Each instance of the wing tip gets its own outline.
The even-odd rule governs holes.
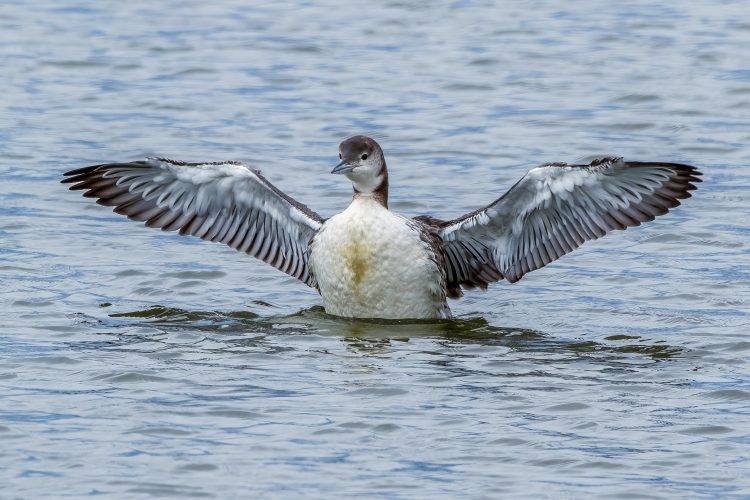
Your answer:
[[[75,183],[86,178],[97,169],[100,165],[92,165],[94,166],[89,166],[78,168],[64,172],[63,177],[60,182],[64,184]]]

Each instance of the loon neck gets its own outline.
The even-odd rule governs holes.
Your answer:
[[[384,163],[380,172],[376,178],[375,182],[379,181],[375,187],[375,188],[364,189],[356,183],[353,183],[353,201],[362,198],[369,198],[375,201],[387,209],[388,207],[388,171]]]

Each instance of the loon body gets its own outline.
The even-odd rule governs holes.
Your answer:
[[[424,236],[422,227],[410,219],[393,213],[370,197],[362,196],[355,198],[346,210],[326,221],[310,244],[310,266],[328,313],[341,316],[379,318],[446,318],[451,316],[446,300],[445,274],[438,262],[437,251]]]
[[[342,142],[339,148],[340,163],[331,172],[349,177],[355,191],[349,208],[327,220],[279,190],[258,172],[236,162],[192,163],[156,158],[133,162],[96,165],[66,172],[64,182],[115,211],[146,225],[225,244],[264,261],[320,291],[327,313],[347,317],[402,319],[450,318],[447,298],[460,298],[463,289],[484,288],[501,278],[512,282],[568,253],[588,240],[597,239],[610,231],[639,225],[666,213],[690,195],[701,173],[689,165],[653,162],[626,162],[619,158],[602,158],[587,165],[545,164],[532,169],[505,194],[487,206],[447,222],[428,216],[409,218],[388,210],[388,173],[382,149],[373,139],[356,135]]]

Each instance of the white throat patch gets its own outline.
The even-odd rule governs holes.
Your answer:
[[[370,176],[368,172],[363,173],[364,175],[354,172],[349,177],[352,182],[354,187],[359,193],[366,194],[373,193],[376,189],[380,187],[384,179],[383,175]]]

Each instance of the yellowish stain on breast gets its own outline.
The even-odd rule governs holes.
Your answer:
[[[351,273],[354,291],[359,295],[361,291],[361,286],[365,279],[372,265],[372,249],[363,240],[363,234],[359,231],[350,231],[350,241],[344,246],[342,254],[344,264]]]

